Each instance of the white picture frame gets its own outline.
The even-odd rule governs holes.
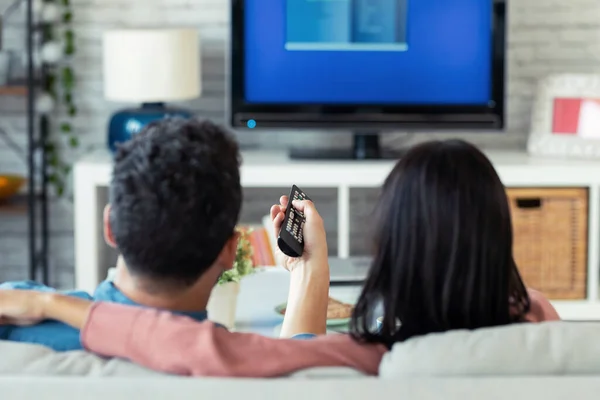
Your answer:
[[[600,107],[600,75],[590,74],[558,74],[549,76],[540,81],[534,103],[529,137],[527,145],[528,152],[533,155],[575,158],[600,158],[600,108],[595,108],[596,101]],[[578,125],[577,132],[564,134],[555,131],[555,116],[557,100],[580,100],[585,106],[580,107],[578,115]]]

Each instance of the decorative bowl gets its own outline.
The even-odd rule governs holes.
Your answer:
[[[0,174],[0,201],[4,201],[9,199],[13,196],[18,193],[23,186],[26,181],[25,177],[19,175],[13,174]]]

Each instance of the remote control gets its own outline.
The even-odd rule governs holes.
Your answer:
[[[292,200],[310,200],[310,198],[300,189],[297,186],[293,185],[289,197],[289,202],[278,238],[277,242],[278,246],[283,253],[290,257],[296,258],[302,255],[304,248],[303,228],[305,221],[305,217],[303,213],[295,209],[292,205]]]

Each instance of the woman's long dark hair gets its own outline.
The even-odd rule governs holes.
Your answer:
[[[355,339],[389,345],[416,336],[456,329],[474,329],[508,324],[523,320],[530,307],[529,298],[513,258],[512,247],[512,230],[509,206],[503,185],[489,160],[474,146],[459,140],[428,142],[414,147],[397,164],[385,181],[379,203],[375,212],[375,252],[370,272],[352,317],[351,332]],[[373,324],[378,306],[383,306],[382,325],[378,330]]]

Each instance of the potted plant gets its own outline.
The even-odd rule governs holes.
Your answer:
[[[249,237],[250,231],[246,229],[237,228],[240,235],[237,247],[236,258],[232,269],[225,271],[220,277],[217,283],[213,289],[207,306],[208,316],[211,321],[221,324],[230,329],[234,327],[237,305],[237,301],[240,288],[240,280],[244,277],[254,272],[254,268],[252,259],[253,251]]]

